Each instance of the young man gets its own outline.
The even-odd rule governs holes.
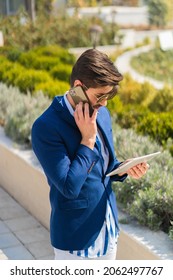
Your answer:
[[[119,229],[115,197],[111,187],[111,181],[123,181],[128,175],[137,179],[144,175],[149,167],[146,163],[140,164],[128,170],[127,174],[122,174],[106,177],[109,172],[119,166],[120,162],[117,160],[114,150],[110,115],[106,107],[107,101],[115,96],[119,82],[124,78],[107,56],[95,49],[89,49],[80,56],[72,69],[71,78],[71,88],[80,85],[85,92],[94,110],[90,117],[88,103],[75,105],[74,102],[68,91],[64,96],[59,96],[55,97],[51,105],[34,123],[32,129],[32,141],[33,149],[41,164],[47,178],[50,189],[50,202],[51,206],[50,229],[51,243],[54,248],[55,254],[55,259],[115,259]]]

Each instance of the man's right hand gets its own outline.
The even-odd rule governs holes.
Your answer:
[[[82,144],[87,146],[92,149],[93,149],[95,144],[97,132],[97,126],[96,122],[97,114],[98,110],[96,108],[94,111],[91,117],[90,118],[89,111],[89,104],[87,103],[84,104],[84,107],[82,102],[80,102],[76,107],[74,114],[75,121],[81,133],[82,138],[81,143]]]

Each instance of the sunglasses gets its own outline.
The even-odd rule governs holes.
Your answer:
[[[102,102],[104,100],[109,100],[113,98],[117,93],[117,88],[118,86],[116,85],[114,86],[113,86],[112,90],[109,92],[105,94],[100,95],[99,97],[95,96],[96,100],[97,98],[97,103]],[[89,89],[88,87],[87,87],[83,84],[82,86],[84,90],[85,91]]]

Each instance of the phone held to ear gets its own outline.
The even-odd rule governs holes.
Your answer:
[[[92,115],[94,110],[91,105],[90,101],[83,89],[82,86],[78,86],[71,88],[69,91],[69,93],[71,97],[76,105],[80,102],[81,102],[82,100],[83,104],[88,103],[89,105],[89,113],[91,117]]]

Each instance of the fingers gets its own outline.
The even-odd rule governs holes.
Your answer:
[[[80,103],[76,105],[75,115],[76,115],[78,119],[82,119],[83,118],[87,119],[91,118],[92,120],[96,120],[98,110],[96,109],[94,109],[94,111],[91,117],[90,115],[89,108],[89,104],[87,103],[83,104],[83,102],[80,102]]]
[[[81,101],[78,105],[77,103],[74,113],[74,117],[77,123],[84,118],[83,112],[83,108],[82,103]]]
[[[144,175],[145,175],[149,167],[150,166],[146,163],[144,162],[140,164],[139,164],[128,170],[127,174],[133,178],[135,179],[139,179],[140,178]]]

